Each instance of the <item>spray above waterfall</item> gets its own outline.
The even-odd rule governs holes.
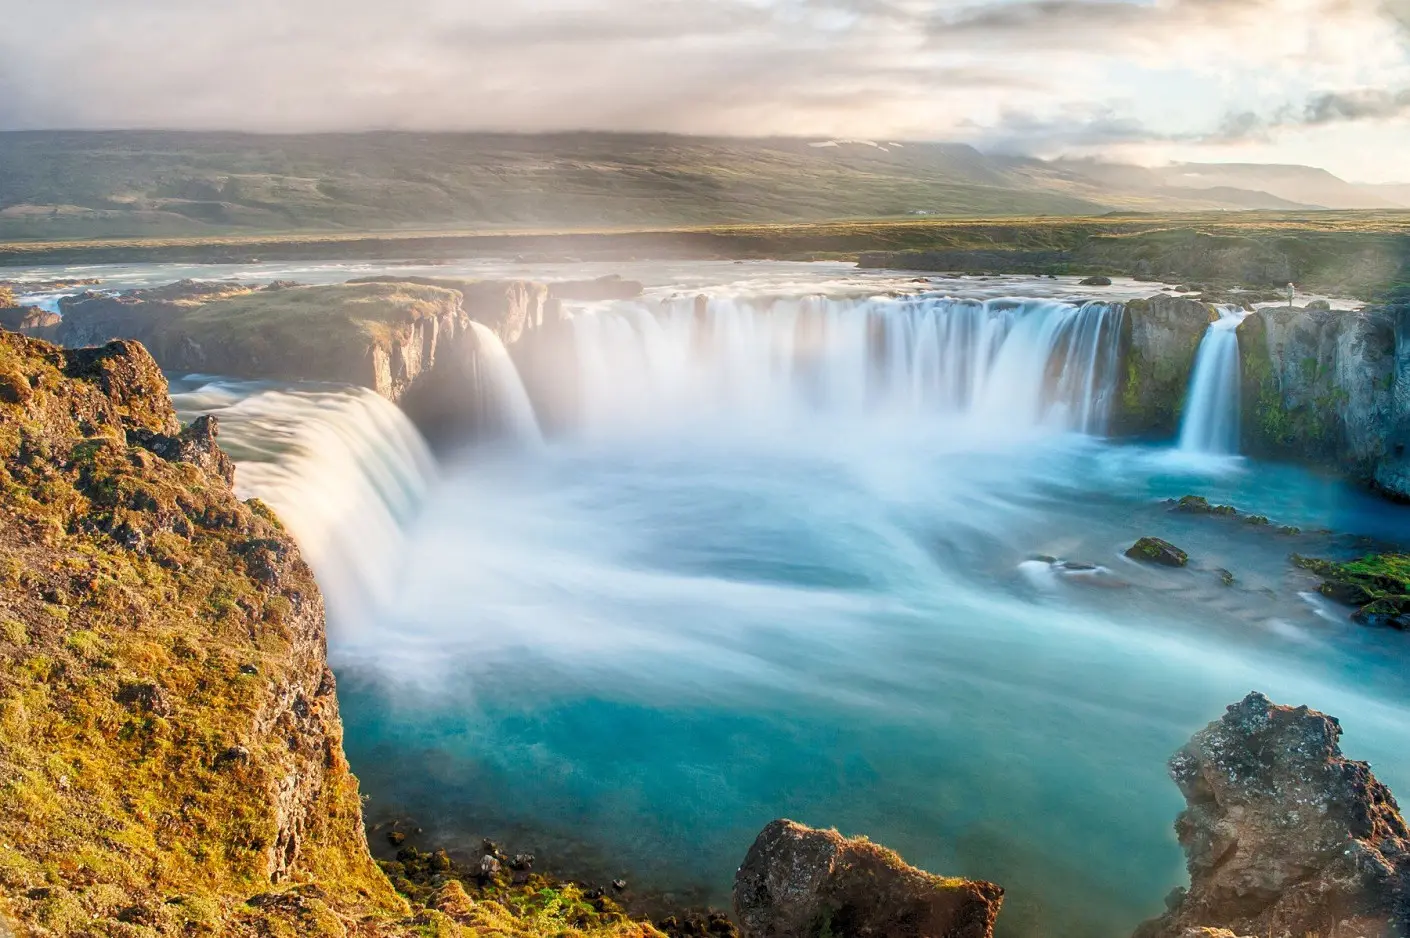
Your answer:
[[[586,431],[647,424],[672,425],[691,420],[776,421],[813,415],[846,416],[952,415],[1006,427],[1044,426],[1087,433],[1104,433],[1119,374],[1121,305],[1018,299],[969,300],[925,296],[892,298],[739,300],[724,298],[610,305],[579,312],[572,322],[579,386],[579,420]]]
[[[1187,454],[1236,455],[1239,450],[1242,375],[1237,329],[1249,313],[1234,307],[1220,307],[1218,319],[1211,323],[1198,351],[1185,406],[1179,441],[1179,449]]]

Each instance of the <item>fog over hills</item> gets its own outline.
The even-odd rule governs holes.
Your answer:
[[[1357,186],[1320,169],[1300,165],[1184,164],[1153,168],[1089,160],[1051,160],[987,154],[964,144],[584,133],[534,135],[423,133],[272,135],[200,132],[31,132],[0,133],[0,239],[201,235],[228,232],[644,227],[914,216],[1094,215],[1114,211],[1280,210],[1400,208],[1410,206],[1410,186]]]

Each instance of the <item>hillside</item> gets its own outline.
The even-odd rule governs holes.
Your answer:
[[[1078,161],[1052,161],[987,155],[964,145],[720,138],[582,133],[549,135],[384,133],[285,135],[155,132],[0,132],[0,241],[120,237],[196,237],[222,234],[327,231],[572,229],[814,221],[908,216],[975,217],[1100,214],[1109,210],[1204,211],[1395,207],[1394,199],[1308,167],[1178,167],[1162,170]]]

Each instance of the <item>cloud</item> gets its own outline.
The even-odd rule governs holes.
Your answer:
[[[1100,150],[1136,144],[1214,145],[1275,137],[1285,129],[1401,119],[1408,110],[1401,88],[1410,86],[1410,0],[480,0],[244,0],[220,4],[170,0],[0,0],[0,127],[175,127],[272,131],[373,129],[660,130],[685,133],[970,140],[1018,151]]]

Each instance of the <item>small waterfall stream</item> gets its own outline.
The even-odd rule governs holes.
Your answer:
[[[478,410],[478,426],[498,428],[512,439],[524,444],[540,445],[543,439],[533,406],[520,375],[509,353],[497,335],[489,328],[472,320],[470,326],[476,340],[474,358],[471,364],[476,376],[474,401],[465,402],[467,407]]]
[[[1185,405],[1178,446],[1181,451],[1194,454],[1238,455],[1241,418],[1241,366],[1237,328],[1250,313],[1234,307],[1220,307],[1218,320],[1212,322],[1199,348]]]

